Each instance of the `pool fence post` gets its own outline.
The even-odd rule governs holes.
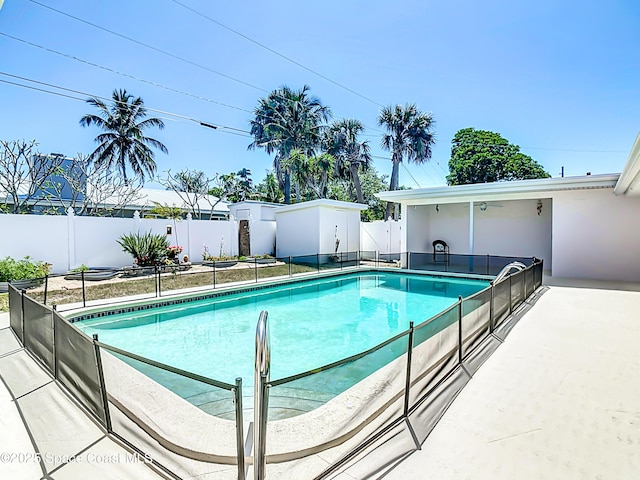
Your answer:
[[[57,315],[57,305],[53,303],[52,308],[52,321],[53,351],[53,375],[55,379],[59,378],[58,370],[57,351],[55,346],[56,330],[56,320],[55,316]]]
[[[257,264],[257,260],[258,259],[254,258],[254,267],[255,281],[257,284],[258,280],[258,275]]]
[[[486,256],[486,267],[485,274],[488,275],[489,275],[489,269],[490,257],[488,253]]]
[[[245,463],[244,440],[243,404],[242,389],[242,378],[238,377],[235,381],[234,396],[236,432],[236,439],[238,474],[238,480],[245,480]]]
[[[45,281],[44,294],[43,304],[46,305],[47,301],[48,287],[48,280],[49,276],[48,273],[45,277]]]
[[[25,341],[25,327],[24,329],[25,321],[25,309],[24,307],[25,301],[24,299],[26,294],[26,290],[22,289],[21,291],[20,289],[21,295],[21,316],[20,314],[21,320],[21,339],[24,347],[26,342]]]
[[[411,252],[408,251],[407,254],[407,269],[411,269]]]
[[[409,329],[407,359],[406,379],[405,384],[404,412],[404,418],[408,417],[409,403],[409,398],[411,379],[411,373],[412,351],[413,340],[414,332],[414,322],[410,320]]]
[[[215,259],[212,263],[213,267],[213,287],[215,290],[216,286],[216,272]]]
[[[159,266],[156,265],[155,267],[157,274],[157,297],[161,297],[162,296],[161,289],[161,277],[160,270]]]
[[[512,300],[512,275],[510,275],[508,276],[509,280],[509,315],[511,315],[513,311]]]
[[[340,252],[340,270],[344,269],[343,268],[343,260],[344,262],[343,253],[345,252]]]
[[[491,289],[490,290],[490,305],[489,318],[489,333],[493,335],[494,327],[494,287],[493,280],[490,284]]]
[[[82,271],[81,271],[82,291],[83,307],[86,307],[86,300],[85,281],[85,274],[84,270]]]
[[[379,252],[380,251],[376,250],[375,255],[375,264],[376,268],[379,267]]]
[[[319,274],[320,271],[320,264],[319,253],[317,253],[316,256],[317,266],[317,270]]]
[[[292,256],[289,256],[289,276],[291,279],[292,275]]]
[[[112,426],[109,409],[107,392],[104,377],[103,365],[102,365],[100,348],[98,344],[98,335],[93,333],[93,343],[95,354],[96,365],[99,383],[99,387],[105,416],[105,427],[108,433],[112,433]]]
[[[459,364],[462,365],[463,353],[463,341],[462,318],[462,296],[458,296],[458,350]]]

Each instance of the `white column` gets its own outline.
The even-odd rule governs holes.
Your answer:
[[[471,256],[474,252],[474,202],[470,200],[469,207],[469,253]]]

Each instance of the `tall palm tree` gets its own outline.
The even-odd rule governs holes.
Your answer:
[[[99,165],[106,164],[110,169],[114,167],[120,170],[125,181],[127,181],[127,167],[130,167],[134,174],[144,180],[146,174],[152,177],[156,170],[153,151],[150,147],[156,148],[166,154],[168,151],[164,144],[157,140],[144,135],[145,130],[151,127],[164,128],[164,123],[159,118],[146,118],[147,112],[142,99],[127,93],[123,88],[112,93],[112,105],[108,106],[101,100],[97,98],[90,98],[86,102],[98,109],[98,114],[86,114],[80,119],[80,123],[84,128],[94,124],[105,131],[97,136],[95,140],[99,145],[87,159]]]
[[[251,133],[254,137],[254,141],[249,145],[248,149],[263,148],[268,154],[275,153],[274,162],[274,167],[279,184],[285,195],[285,203],[290,203],[291,186],[290,171],[286,168],[281,168],[281,161],[288,159],[292,151],[297,149],[307,156],[313,156],[320,142],[322,131],[331,114],[329,107],[322,105],[320,100],[309,95],[309,87],[305,85],[301,90],[294,90],[286,86],[280,88],[273,91],[265,98],[260,99],[258,106],[254,110],[255,117],[251,122]]]
[[[398,189],[399,179],[399,166],[405,156],[408,162],[422,163],[429,160],[432,155],[432,147],[435,142],[435,133],[431,131],[435,124],[432,114],[420,112],[415,104],[407,104],[403,106],[399,105],[384,107],[380,113],[378,120],[378,124],[385,127],[388,133],[383,136],[381,144],[385,150],[390,150],[392,155],[392,171],[389,190],[393,191]],[[390,201],[386,209],[386,218],[390,218],[393,206]]]
[[[339,173],[348,170],[350,179],[355,189],[357,199],[358,203],[364,203],[364,198],[363,196],[358,173],[360,169],[366,170],[370,165],[372,159],[370,148],[368,141],[359,141],[358,136],[364,131],[365,127],[360,121],[353,119],[342,119],[333,123],[327,131],[326,138],[326,147],[329,154],[333,155],[337,162],[337,169]]]

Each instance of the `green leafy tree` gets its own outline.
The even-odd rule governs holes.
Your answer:
[[[128,93],[123,89],[113,91],[112,98],[112,103],[109,107],[101,100],[97,98],[88,98],[87,103],[97,108],[99,113],[84,115],[80,120],[80,124],[84,127],[95,125],[104,131],[94,139],[100,145],[87,157],[99,165],[106,164],[111,168],[118,168],[126,182],[127,176],[127,169],[130,168],[136,176],[144,180],[145,175],[153,176],[156,170],[153,147],[165,153],[169,153],[163,143],[144,134],[147,129],[153,127],[164,129],[164,123],[158,118],[147,118],[147,111],[144,106],[143,100]]]
[[[327,150],[336,160],[336,171],[344,177],[347,171],[356,193],[356,199],[358,203],[363,203],[364,199],[359,176],[359,172],[367,169],[372,159],[370,148],[368,141],[360,141],[358,137],[363,133],[365,127],[360,121],[353,119],[343,119],[334,122],[329,128],[325,136],[325,141]]]
[[[432,155],[432,147],[435,142],[435,136],[432,130],[436,122],[431,113],[422,113],[415,104],[406,104],[405,106],[398,105],[383,108],[379,115],[378,124],[386,128],[387,132],[382,139],[382,147],[392,153],[392,172],[389,187],[390,191],[398,190],[399,184],[399,166],[405,157],[408,162],[422,163],[429,160]],[[389,202],[386,209],[386,218],[390,217],[392,212],[393,204]]]
[[[510,143],[498,133],[470,128],[466,128],[458,131],[452,139],[451,157],[449,161],[449,174],[447,178],[448,185],[457,185],[503,181],[545,178],[551,177],[539,164],[529,156],[520,152],[519,146]]]
[[[273,91],[266,97],[259,100],[259,104],[254,110],[254,118],[251,122],[251,133],[254,137],[254,141],[249,145],[248,149],[262,148],[269,154],[275,153],[274,162],[274,170],[280,186],[284,193],[285,203],[290,203],[291,189],[291,172],[280,164],[284,161],[286,163],[292,151],[299,150],[307,157],[313,156],[320,143],[323,128],[331,115],[329,107],[322,105],[320,100],[309,95],[309,87],[305,85],[301,90],[294,90],[286,86]],[[291,162],[286,164],[291,167]]]
[[[385,217],[385,203],[374,195],[387,189],[388,175],[380,175],[374,167],[371,167],[360,174],[361,185],[363,197],[363,203],[369,206],[368,210],[361,211],[361,220],[366,221],[383,220]],[[349,188],[350,182],[349,178],[333,177],[329,181],[327,198],[343,201],[355,202],[355,193]]]
[[[262,201],[274,203],[282,203],[284,200],[284,195],[278,184],[274,171],[268,171],[264,179],[256,187],[257,195]]]

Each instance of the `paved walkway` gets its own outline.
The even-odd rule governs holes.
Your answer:
[[[515,327],[506,340],[479,370],[451,406],[421,447],[385,475],[374,477],[387,480],[508,479],[582,479],[615,480],[640,478],[640,305],[640,292],[560,287],[551,287]],[[386,454],[382,446],[377,453]]]

